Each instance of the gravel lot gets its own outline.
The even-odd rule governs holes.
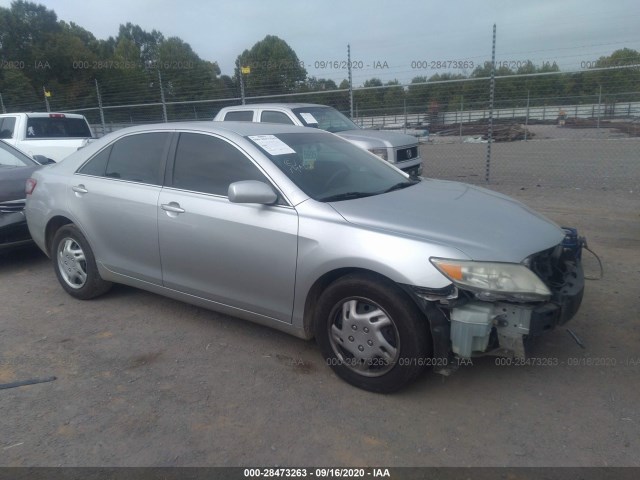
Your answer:
[[[532,140],[525,142],[492,143],[490,178],[492,185],[529,186],[581,189],[616,190],[636,193],[640,192],[640,138],[624,138],[609,129],[572,129],[546,125],[533,125],[528,127],[535,135]],[[460,143],[460,138],[454,137],[433,138],[434,142],[421,146],[421,154],[424,160],[425,175],[467,182],[485,184],[487,144],[477,143]],[[444,141],[456,143],[439,143]]]
[[[494,189],[514,196],[562,224],[577,226],[604,262],[605,278],[588,282],[582,309],[569,325],[587,346],[582,350],[563,328],[550,333],[538,343],[535,354],[541,365],[500,366],[491,358],[480,358],[447,379],[428,372],[413,386],[395,395],[378,395],[355,389],[338,379],[325,364],[314,343],[121,285],[102,298],[86,302],[71,299],[58,285],[49,260],[34,247],[0,255],[0,383],[55,376],[55,381],[0,391],[0,466],[272,466],[277,465],[378,466],[640,466],[640,348],[640,254],[639,143],[635,140],[578,141],[570,140],[493,145],[497,156]],[[465,171],[465,161],[474,162],[485,145],[423,145],[426,172],[436,164],[445,177],[478,182],[475,171]],[[597,275],[596,263],[586,254],[586,274]]]

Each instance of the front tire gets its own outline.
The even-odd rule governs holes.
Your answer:
[[[77,227],[71,223],[60,228],[53,237],[52,245],[53,267],[60,284],[68,294],[78,299],[85,300],[93,298],[106,293],[111,287],[113,283],[103,280],[100,276],[96,265],[95,258],[87,240]]]
[[[426,318],[406,294],[394,283],[381,277],[363,274],[352,274],[341,278],[330,285],[321,296],[317,306],[314,322],[314,333],[326,362],[338,376],[354,386],[373,392],[386,393],[396,391],[415,380],[425,368],[431,355],[431,341]]]

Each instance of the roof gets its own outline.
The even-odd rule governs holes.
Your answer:
[[[149,131],[162,131],[189,130],[216,133],[234,133],[241,136],[302,132],[307,131],[317,133],[323,133],[323,131],[313,128],[303,127],[283,124],[271,123],[238,122],[230,121],[221,122],[207,121],[192,121],[190,122],[177,122],[140,125],[118,130],[109,135],[119,136],[123,134],[129,133]]]
[[[80,114],[73,113],[57,112],[11,112],[13,113],[0,114],[1,117],[21,115],[25,115],[28,117],[42,117],[59,116],[63,116],[67,118],[84,118],[84,116]]]
[[[250,104],[225,107],[220,110],[252,110],[256,108],[287,108],[291,109],[296,108],[321,107],[328,108],[333,108],[328,106],[319,104],[305,103],[259,103],[257,104]]]

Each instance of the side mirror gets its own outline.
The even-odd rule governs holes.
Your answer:
[[[44,156],[45,155],[33,155],[33,159],[37,162],[42,165],[54,164],[56,163],[54,160]]]
[[[254,203],[268,205],[276,203],[278,196],[271,186],[259,181],[251,180],[241,181],[230,184],[228,188],[228,197],[230,202],[235,203]]]

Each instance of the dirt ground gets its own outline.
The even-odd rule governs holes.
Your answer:
[[[588,281],[583,306],[569,326],[587,347],[582,350],[562,327],[544,336],[533,351],[540,364],[525,366],[502,366],[492,358],[479,358],[447,379],[429,372],[410,388],[393,395],[378,395],[358,390],[339,380],[324,363],[316,345],[279,332],[121,285],[102,298],[85,302],[72,299],[59,287],[49,260],[34,247],[0,255],[0,383],[55,376],[55,381],[0,391],[0,466],[465,466],[640,466],[640,288],[640,195],[623,189],[537,187],[535,181],[524,184],[494,184],[492,188],[510,194],[561,224],[577,226],[604,264],[604,279]],[[586,274],[596,276],[597,262],[586,252]]]

